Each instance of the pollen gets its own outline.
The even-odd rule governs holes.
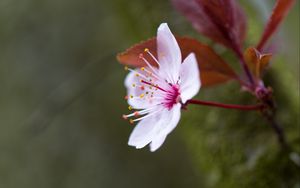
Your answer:
[[[146,48],[145,47],[144,52],[148,52],[149,50],[150,49]]]
[[[132,110],[132,106],[128,106],[128,109],[131,110]]]
[[[131,119],[129,120],[130,124],[134,124],[134,123],[133,119]]]
[[[143,67],[140,68],[142,69],[140,70],[145,71],[145,68]]]
[[[125,120],[127,120],[127,116],[126,115],[122,115],[122,118]]]
[[[136,117],[140,115],[138,111],[137,111],[135,112],[134,113],[135,118]]]

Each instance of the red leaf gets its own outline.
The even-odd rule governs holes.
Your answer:
[[[201,78],[202,86],[210,86],[222,83],[232,79],[238,79],[238,78],[234,71],[223,61],[221,57],[216,54],[213,49],[208,46],[201,43],[196,40],[184,37],[175,37],[180,47],[183,59],[188,56],[191,52],[195,53],[200,69]],[[144,49],[148,48],[150,52],[156,56],[156,37],[151,39],[140,43],[130,48],[124,52],[117,55],[118,61],[123,64],[136,67],[141,67],[146,65],[139,57],[141,53],[144,53]],[[144,54],[145,57],[152,65],[156,66],[156,63],[153,61],[149,61],[152,59]]]
[[[266,43],[269,39],[274,33],[277,29],[279,25],[287,14],[295,2],[295,0],[277,0],[275,7],[274,6],[273,11],[271,17],[270,17],[263,34],[261,38],[259,44],[258,42],[257,48],[260,52],[261,51]]]
[[[216,42],[220,43],[236,51],[240,51],[240,47],[245,38],[246,26],[246,18],[244,12],[237,4],[235,0],[172,0],[175,7],[191,22],[195,29],[204,35],[208,37]]]

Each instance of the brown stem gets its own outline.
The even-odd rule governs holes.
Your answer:
[[[249,68],[246,63],[244,58],[243,54],[239,48],[235,48],[237,49],[233,51],[236,53],[236,54],[243,69],[249,81],[251,86],[254,88],[255,86],[255,82],[253,77],[249,69]]]

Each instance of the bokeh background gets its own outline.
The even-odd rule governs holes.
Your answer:
[[[199,187],[300,187],[299,172],[299,137],[299,0],[289,14],[275,40],[277,44],[277,53],[266,76],[267,84],[272,85],[278,105],[278,120],[284,127],[289,142],[295,153],[288,154],[281,151],[272,130],[256,112],[242,112],[198,106],[192,106],[183,113],[179,126],[169,136],[162,148],[152,154],[147,148],[139,150],[127,146],[128,137],[133,127],[121,118],[121,114],[128,112],[124,97],[126,93],[123,83],[126,73],[116,60],[115,55],[136,43],[154,36],[160,22],[168,22],[171,29],[175,34],[192,36],[211,45],[233,66],[237,63],[231,53],[196,33],[188,22],[174,10],[170,2],[158,0],[149,1],[131,0],[0,0],[0,169],[0,188],[66,188],[99,187],[103,188],[128,187],[132,188]],[[247,12],[249,27],[247,45],[255,44],[259,38],[274,1],[243,0],[239,1]],[[231,103],[255,103],[252,97],[241,91],[236,83],[230,82],[222,86],[211,88],[203,88],[197,97],[203,99]]]

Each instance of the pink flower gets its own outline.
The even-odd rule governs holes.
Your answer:
[[[129,110],[136,110],[128,115],[122,115],[125,119],[134,117],[137,119],[130,119],[130,123],[138,122],[131,134],[127,145],[133,146],[139,149],[144,147],[150,143],[150,149],[152,152],[158,149],[163,143],[170,132],[175,128],[179,121],[181,113],[181,106],[188,100],[195,96],[198,92],[201,85],[199,71],[196,58],[193,53],[189,54],[183,62],[182,61],[181,52],[176,40],[165,22],[158,27],[157,38],[157,50],[158,58],[157,60],[147,48],[145,51],[150,57],[154,59],[158,66],[158,68],[151,66],[147,59],[142,56],[141,57],[148,66],[137,69],[128,69],[130,71],[125,80],[125,84],[128,94]]]

